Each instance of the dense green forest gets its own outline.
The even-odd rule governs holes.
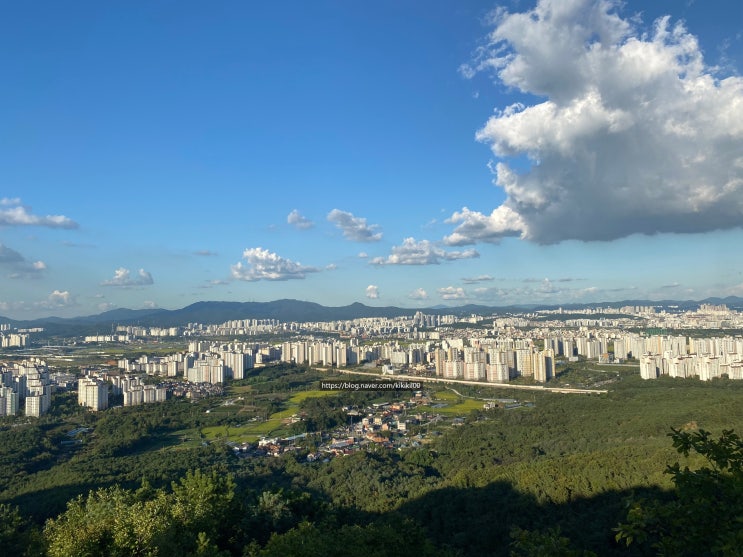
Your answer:
[[[0,546],[12,555],[411,555],[735,555],[741,545],[743,445],[732,430],[743,431],[742,384],[725,380],[704,383],[694,379],[645,380],[623,371],[605,395],[528,394],[533,405],[469,412],[462,426],[436,425],[417,446],[397,451],[380,447],[327,461],[306,462],[306,450],[280,456],[237,458],[222,440],[205,441],[199,433],[211,427],[232,424],[236,416],[213,411],[214,401],[170,400],[164,403],[90,413],[78,408],[70,392],[56,395],[52,413],[39,419],[7,418],[0,424]],[[286,366],[259,370],[235,388],[250,389],[252,399],[244,401],[258,414],[281,411],[291,394],[316,388],[317,372]],[[302,400],[301,407],[312,428],[329,428],[344,420],[343,406],[373,402],[376,393],[340,394]],[[71,442],[68,433],[75,427],[91,427]],[[568,371],[560,380],[572,381]]]

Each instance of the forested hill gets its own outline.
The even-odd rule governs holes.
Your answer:
[[[308,461],[307,454],[318,449],[309,437],[305,447],[281,456],[235,456],[219,434],[209,443],[202,441],[217,430],[229,436],[249,422],[248,416],[285,415],[295,410],[287,402],[296,397],[303,401],[297,410],[308,419],[290,427],[344,421],[349,394],[311,395],[323,373],[293,366],[258,369],[238,387],[245,396],[225,406],[222,399],[184,400],[92,413],[78,407],[73,393],[58,393],[50,414],[34,422],[4,418],[0,425],[0,546],[7,555],[90,556],[132,555],[271,556],[350,556],[423,555],[449,557],[657,555],[662,543],[666,555],[697,557],[708,555],[740,555],[739,518],[743,513],[743,442],[728,430],[743,431],[742,383],[725,380],[706,382],[666,378],[648,382],[625,370],[608,394],[577,397],[539,392],[528,406],[471,411],[457,427],[437,420],[415,426],[422,440],[398,451],[374,445],[352,455]],[[68,433],[82,424],[91,428],[72,446]],[[363,393],[370,400],[390,400],[388,393]]]

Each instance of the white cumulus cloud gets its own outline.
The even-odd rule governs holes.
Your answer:
[[[370,285],[366,287],[365,293],[366,297],[370,299],[378,299],[379,297],[379,290],[378,286],[374,285]]]
[[[403,240],[402,245],[393,247],[390,254],[387,258],[379,257],[372,259],[371,263],[377,265],[424,265],[439,264],[441,260],[448,261],[453,260],[475,258],[479,257],[479,253],[473,249],[462,251],[447,251],[437,246],[433,243],[427,240],[417,241],[411,237]]]
[[[29,302],[17,300],[12,302],[0,301],[0,311],[24,312],[44,310],[59,310],[76,307],[78,303],[75,296],[68,291],[54,290],[45,298],[39,301]]]
[[[479,242],[497,243],[502,237],[511,236],[523,236],[527,226],[520,215],[505,205],[501,205],[492,211],[491,215],[485,215],[476,211],[472,211],[465,207],[460,211],[453,214],[446,222],[458,225],[451,235],[445,237],[444,242],[449,245],[464,245]]]
[[[449,287],[439,288],[437,291],[440,297],[445,300],[459,300],[464,299],[467,297],[465,292],[463,288],[459,287],[447,286]]]
[[[109,286],[125,288],[140,286],[152,285],[154,281],[151,274],[143,269],[139,269],[136,276],[132,276],[130,270],[122,267],[120,267],[114,271],[114,277],[99,283],[103,286]]]
[[[67,217],[62,215],[50,215],[42,216],[33,214],[30,207],[21,204],[21,199],[17,198],[2,198],[0,201],[0,226],[39,226],[53,228],[73,229],[79,227],[78,223]]]
[[[428,295],[426,291],[422,288],[418,288],[408,294],[408,298],[414,300],[423,300],[428,299]]]
[[[33,304],[37,307],[45,309],[61,309],[69,307],[76,306],[77,304],[75,297],[68,291],[55,290],[46,298],[48,299]]]
[[[297,262],[287,259],[260,247],[244,249],[243,255],[246,265],[241,261],[231,266],[231,275],[233,279],[248,281],[268,280],[273,281],[283,281],[293,279],[304,279],[307,273],[318,272],[317,268],[304,266]]]
[[[379,225],[369,225],[366,218],[358,217],[349,212],[342,211],[338,209],[333,209],[327,216],[327,220],[335,224],[338,228],[342,230],[344,237],[350,240],[360,242],[375,242],[381,240],[383,234],[378,231]]]
[[[308,229],[313,227],[314,223],[309,219],[300,214],[300,213],[296,208],[289,213],[287,217],[287,223],[299,229]]]
[[[507,199],[488,216],[465,208],[448,219],[459,226],[445,240],[450,246],[495,241],[513,234],[545,245],[568,239],[610,240],[636,233],[688,233],[740,226],[743,218],[743,78],[735,75],[724,76],[719,69],[706,65],[696,37],[681,23],[664,16],[646,30],[638,17],[623,17],[621,0],[539,0],[534,8],[518,14],[501,9],[493,16],[493,28],[485,44],[461,73],[468,77],[479,71],[492,72],[502,85],[546,100],[527,105],[517,103],[497,110],[475,137],[490,145],[499,162],[494,165],[495,185],[504,190]],[[528,157],[531,167],[517,172],[508,163],[510,157]]]

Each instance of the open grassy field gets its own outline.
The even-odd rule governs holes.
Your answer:
[[[289,398],[289,402],[293,404],[299,404],[308,398],[312,398],[337,395],[338,393],[336,391],[328,390],[308,390],[296,393]]]
[[[261,420],[251,421],[239,426],[217,426],[205,427],[200,430],[206,440],[211,441],[217,439],[223,439],[238,442],[253,442],[264,436],[280,436],[289,434],[289,427],[283,421],[298,412],[300,403],[309,398],[336,395],[338,392],[317,390],[308,390],[295,393],[284,402],[284,408],[271,414],[267,420]],[[225,412],[239,415],[240,405],[224,405],[210,409],[211,413]],[[236,395],[238,389],[243,393],[249,392],[251,386],[236,387],[230,392]]]
[[[468,414],[473,410],[482,410],[485,401],[471,398],[464,398],[449,390],[439,390],[432,394],[432,404],[429,406],[421,406],[417,408],[421,411],[425,411],[450,416],[463,416]],[[442,404],[446,406],[437,407],[439,404]]]

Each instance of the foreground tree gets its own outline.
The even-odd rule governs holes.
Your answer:
[[[69,502],[66,511],[57,518],[47,522],[44,532],[50,557],[118,557],[180,555],[219,555],[218,544],[222,525],[226,524],[234,495],[234,483],[231,477],[213,473],[204,475],[198,469],[172,484],[172,493],[161,489],[155,490],[145,483],[140,490],[135,492],[115,487],[97,490]]]
[[[620,525],[617,529],[616,539],[630,545],[635,544],[657,555],[672,556],[740,556],[743,548],[743,441],[732,430],[724,430],[720,439],[713,439],[708,431],[688,432],[672,430],[673,445],[684,457],[696,452],[706,458],[708,464],[694,471],[675,463],[667,469],[675,485],[674,497],[668,501],[656,501],[638,500],[632,503],[627,516],[627,522]]]

